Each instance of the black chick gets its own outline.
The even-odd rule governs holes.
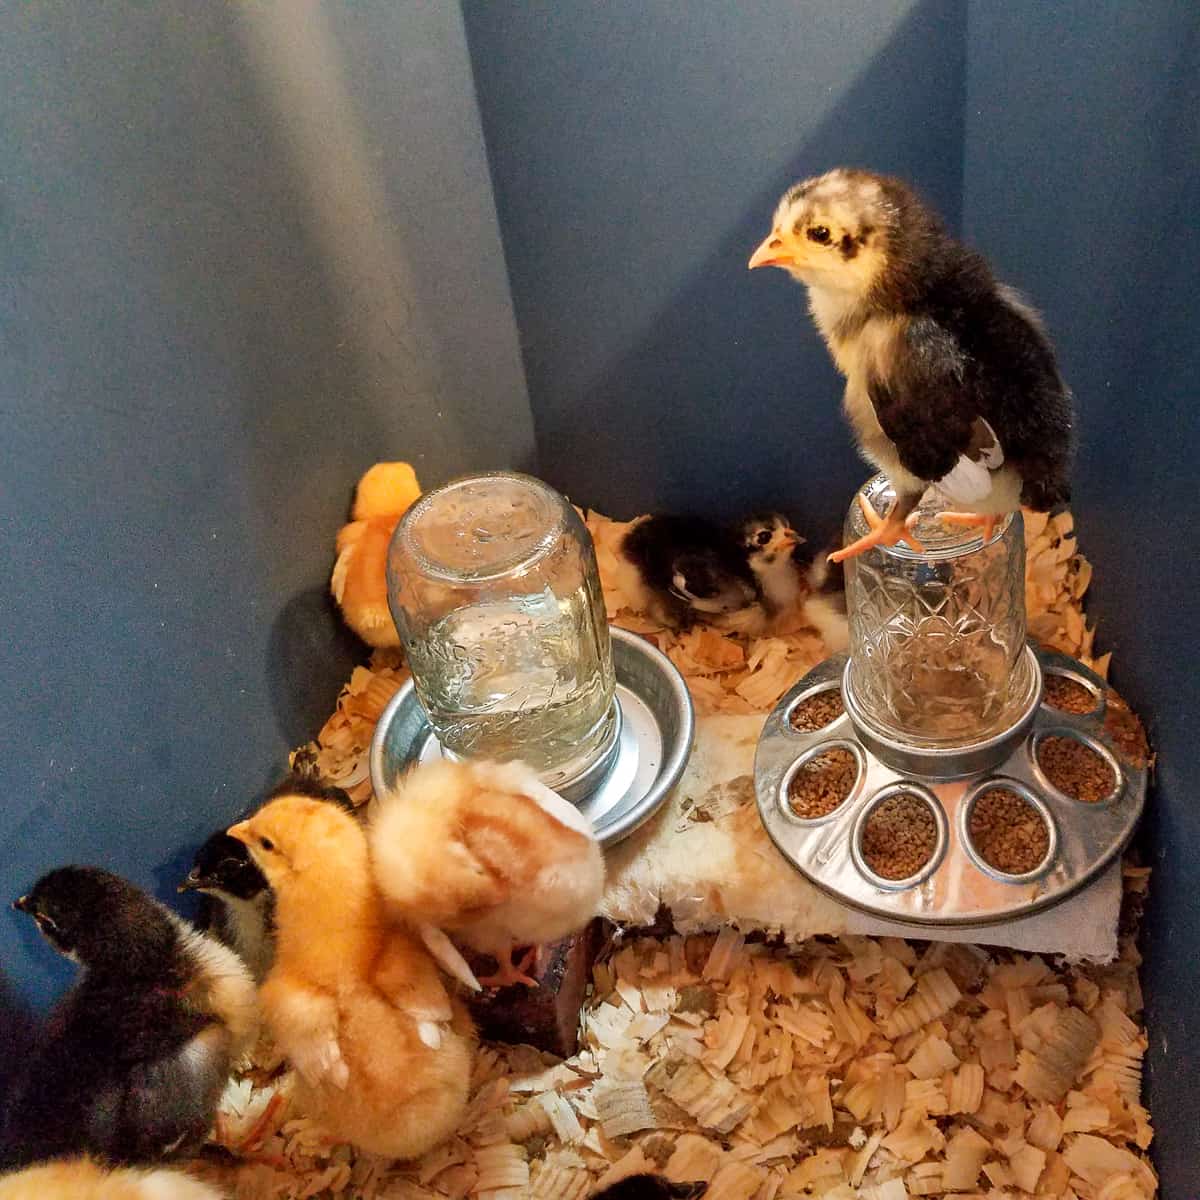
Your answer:
[[[265,877],[254,862],[245,844],[229,836],[222,827],[200,847],[188,876],[178,887],[178,892],[197,891],[203,893],[206,903],[201,915],[200,927],[237,953],[246,965],[257,983],[262,983],[274,960],[275,918],[274,896]],[[303,795],[334,804],[350,812],[354,811],[353,803],[343,789],[323,784],[309,775],[293,773],[268,793],[267,801],[281,795]]]
[[[82,976],[56,1006],[9,1098],[0,1135],[0,1170],[84,1152],[115,1163],[147,1163],[194,1150],[206,1137],[235,1056],[247,1045],[257,1027],[255,986],[239,959],[219,942],[196,931],[174,913],[122,878],[98,868],[67,866],[48,873],[13,907],[30,915],[51,946],[83,967]]]
[[[263,874],[254,863],[245,844],[231,837],[223,829],[214,833],[199,849],[190,872],[178,888],[179,892],[196,891],[204,894],[205,902],[200,927],[237,953],[257,983],[261,983],[270,969],[274,956],[274,896]]]
[[[859,170],[838,169],[792,186],[779,201],[771,232],[750,259],[750,267],[779,266],[808,287],[811,313],[846,383],[844,404],[864,456],[889,477],[896,499],[883,519],[860,497],[870,533],[834,554],[838,561],[903,539],[919,549],[909,520],[927,489],[934,485],[952,510],[942,516],[952,523],[981,526],[986,542],[998,518],[1022,505],[1045,512],[1067,502],[1074,439],[1072,398],[1058,372],[1054,351],[1038,317],[1013,290],[997,282],[982,257],[950,237],[935,214],[901,181]]]
[[[621,553],[634,566],[652,598],[655,615],[677,628],[688,628],[701,615],[715,615],[747,608],[758,600],[757,584],[747,562],[747,553],[733,533],[700,517],[660,515],[645,518],[630,529],[621,545]]]
[[[678,1183],[657,1175],[640,1174],[627,1177],[605,1189],[594,1194],[592,1200],[694,1200],[705,1195],[709,1183],[701,1181]]]

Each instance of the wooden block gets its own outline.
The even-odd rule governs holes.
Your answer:
[[[592,966],[601,944],[601,923],[598,919],[580,933],[545,947],[536,989],[520,984],[483,992],[470,998],[468,1004],[481,1036],[486,1040],[517,1044],[523,1043],[564,1058],[574,1055],[577,1047],[579,1016],[591,976]],[[488,975],[494,970],[493,960],[488,957],[466,953],[467,960],[477,975]]]

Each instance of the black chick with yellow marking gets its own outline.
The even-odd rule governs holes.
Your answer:
[[[1038,317],[1013,290],[996,281],[983,258],[948,235],[937,216],[901,181],[863,171],[841,168],[796,184],[785,193],[776,210],[772,231],[750,258],[749,267],[779,266],[808,288],[810,310],[839,370],[847,378],[844,405],[865,457],[889,477],[897,499],[883,519],[860,499],[871,532],[832,555],[837,562],[878,545],[915,544],[908,520],[931,485],[947,500],[946,521],[981,526],[986,541],[997,519],[1023,505],[1044,512],[1068,502],[1073,441],[1073,400],[1058,371],[1054,351]]]
[[[221,829],[212,834],[200,848],[187,877],[178,887],[179,892],[199,891],[206,900],[198,924],[202,931],[215,937],[239,955],[257,984],[263,982],[273,963],[275,942],[275,898],[264,875],[255,863],[246,845]],[[267,799],[282,795],[302,795],[333,804],[349,812],[355,809],[345,790],[299,775],[291,775],[271,791]]]
[[[238,957],[122,878],[96,867],[66,866],[46,874],[13,907],[30,915],[50,945],[83,967],[82,976],[53,1011],[9,1097],[0,1134],[0,1171],[85,1152],[114,1163],[152,1163],[197,1149],[207,1135],[233,1062],[257,1031],[257,1005],[253,983]]]
[[[649,594],[642,607],[677,628],[689,628],[698,617],[724,614],[747,608],[758,600],[758,588],[744,549],[737,537],[724,527],[700,517],[664,514],[646,517],[633,525],[622,542],[621,553],[637,569],[640,579]]]

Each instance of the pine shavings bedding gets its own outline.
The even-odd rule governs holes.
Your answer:
[[[1144,1154],[1152,1138],[1149,1116],[1138,1100],[1144,1048],[1136,949],[1126,940],[1120,961],[1109,967],[1067,968],[1047,960],[937,943],[846,937],[782,951],[727,929],[717,935],[630,939],[594,966],[592,993],[581,1017],[581,1050],[561,1064],[526,1047],[481,1047],[468,1117],[456,1138],[413,1163],[392,1164],[327,1143],[313,1123],[290,1107],[288,1077],[232,1082],[223,1101],[221,1128],[227,1144],[238,1144],[261,1118],[274,1091],[286,1098],[258,1143],[258,1163],[215,1174],[238,1200],[288,1200],[316,1196],[393,1200],[478,1197],[494,1200],[582,1198],[628,1174],[660,1170],[674,1180],[708,1179],[718,1200],[760,1200],[799,1195],[845,1200],[955,1194],[983,1197],[1043,1195],[1082,1200],[1144,1200],[1156,1194],[1156,1177]]]
[[[969,1200],[1049,1196],[1070,1200],[1146,1200],[1158,1185],[1145,1154],[1153,1133],[1139,1094],[1146,1039],[1133,933],[1125,929],[1119,959],[1109,966],[1081,966],[971,946],[846,936],[775,949],[725,926],[718,934],[628,939],[596,964],[576,1056],[563,1064],[526,1047],[480,1046],[467,1118],[455,1138],[414,1163],[390,1163],[330,1142],[290,1098],[290,1074],[265,1040],[223,1097],[214,1138],[248,1158],[236,1167],[195,1166],[239,1200],[301,1200],[310,1196],[371,1200],[580,1200],[628,1174],[659,1170],[675,1180],[707,1179],[709,1200],[769,1200],[796,1195],[845,1200],[894,1200],[950,1194]],[[702,626],[683,634],[663,628],[633,608],[627,570],[615,549],[628,526],[591,513],[586,520],[595,540],[609,619],[654,641],[684,673],[699,713],[762,714],[827,652],[817,631]],[[1071,518],[1026,514],[1028,614],[1031,634],[1107,673],[1109,655],[1096,659],[1081,605],[1092,570],[1076,549]],[[366,757],[376,720],[408,675],[397,651],[375,651],[367,667],[357,668],[316,740],[293,754],[293,765],[346,788],[358,805],[372,799]],[[1124,887],[1135,913],[1148,885],[1148,870],[1128,867]]]

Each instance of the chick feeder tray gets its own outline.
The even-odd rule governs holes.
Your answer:
[[[822,661],[782,698],[765,723],[754,762],[757,801],[764,828],[780,851],[812,883],[846,904],[882,918],[919,925],[982,926],[1018,919],[1055,905],[1096,879],[1128,843],[1145,803],[1147,768],[1123,753],[1105,728],[1106,683],[1081,663],[1064,655],[1030,648],[1025,641],[1023,529],[1016,513],[985,542],[978,533],[948,532],[924,505],[916,528],[925,552],[900,547],[872,550],[847,564],[847,596],[851,614],[851,653]],[[971,837],[972,813],[982,796],[1001,789],[1026,802],[1045,824],[1047,846],[1038,864],[1021,874],[1007,874],[989,863]],[[881,804],[903,793],[926,807],[936,829],[931,855],[907,878],[891,879],[876,873],[864,852],[864,829]],[[1112,772],[1110,793],[1092,802],[1074,798],[1053,785],[1038,759],[1047,738],[1069,738],[1088,748]],[[854,781],[838,805],[821,817],[798,816],[789,797],[794,778],[814,760],[837,749],[852,756]],[[845,711],[817,730],[796,730],[791,715],[811,698],[840,689]],[[1044,699],[1044,677],[1061,676],[1093,696],[1093,710],[1079,715],[1052,707]],[[881,512],[890,498],[882,475],[868,483],[861,494]],[[847,523],[847,540],[866,531],[856,502]]]

